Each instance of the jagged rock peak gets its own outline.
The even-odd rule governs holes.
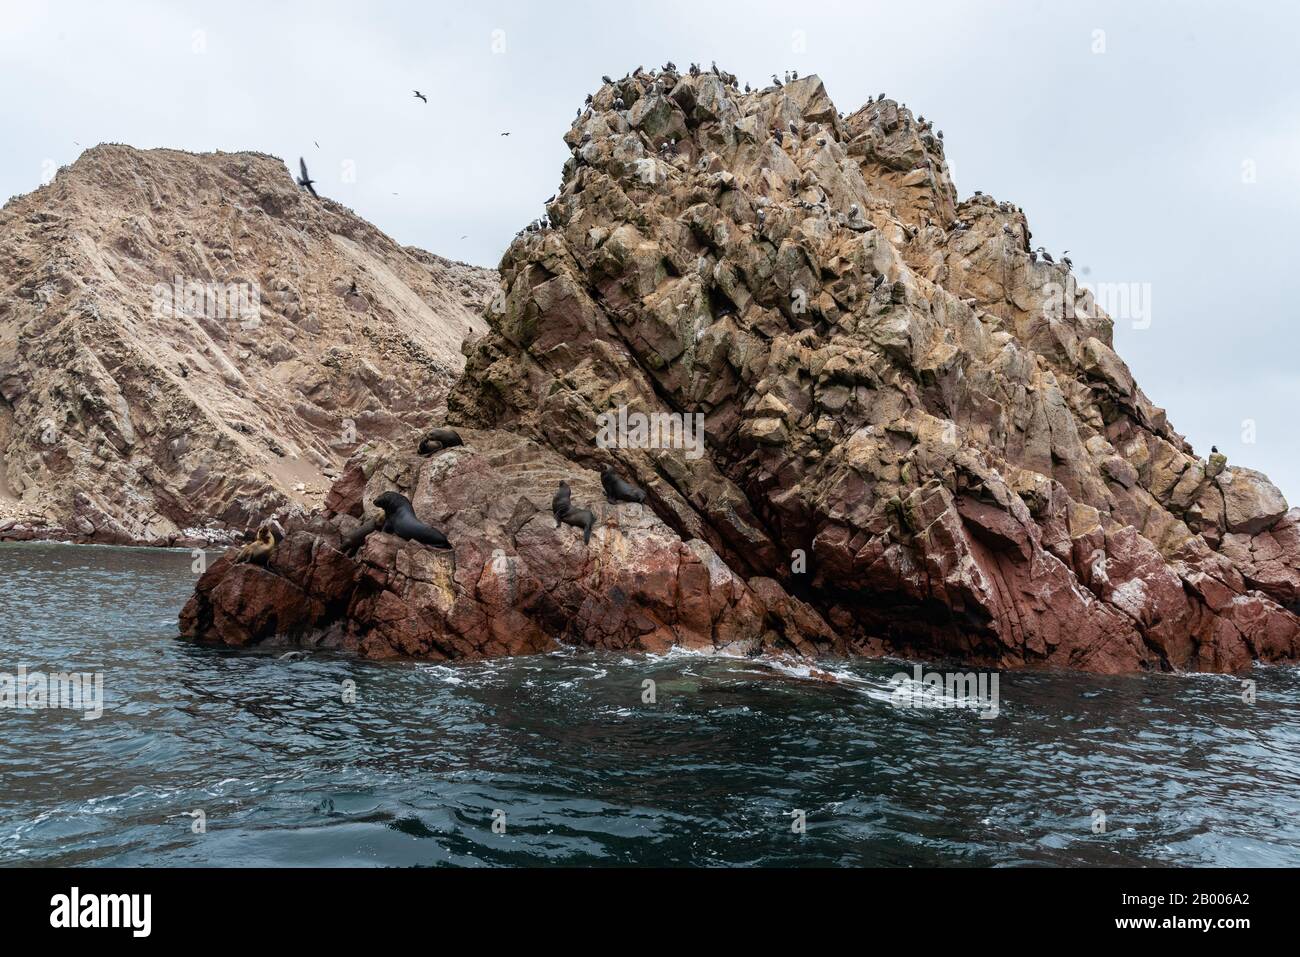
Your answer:
[[[656,509],[684,538],[704,538],[736,570],[778,579],[858,643],[1008,666],[1059,665],[1104,670],[1147,668],[1235,670],[1253,658],[1295,658],[1300,637],[1300,519],[1263,475],[1199,457],[1141,390],[1113,348],[1111,321],[1075,282],[1068,265],[1035,256],[1024,212],[980,193],[958,202],[938,133],[887,98],[842,118],[815,75],[746,94],[726,74],[632,74],[601,86],[565,136],[572,152],[545,222],[521,232],[501,259],[502,288],[448,406],[454,422],[521,431],[584,465],[613,458],[648,491]],[[596,446],[599,415],[615,409],[704,415],[708,453],[697,461],[678,448]]]

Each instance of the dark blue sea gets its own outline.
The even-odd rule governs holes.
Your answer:
[[[337,656],[283,661],[277,655],[197,648],[177,639],[176,616],[196,581],[189,552],[43,544],[1,544],[0,549],[0,675],[58,671],[102,674],[104,712],[96,719],[66,708],[0,708],[0,865],[542,866],[551,865],[925,866],[1300,865],[1300,669],[1257,669],[1252,704],[1240,678],[1187,675],[1104,677],[1067,673],[1001,674],[996,718],[969,709],[895,708],[891,678],[913,664],[896,661],[831,662],[820,673],[778,662],[673,654],[657,657],[579,651],[466,665],[371,663]]]

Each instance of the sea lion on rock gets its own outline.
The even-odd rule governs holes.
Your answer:
[[[342,536],[340,550],[346,554],[352,554],[358,550],[370,534],[378,529],[382,524],[377,517],[369,517],[351,532]]]
[[[552,501],[552,509],[556,522],[556,528],[560,527],[561,523],[567,524],[584,529],[584,543],[589,544],[592,531],[596,518],[593,512],[587,509],[574,508],[571,504],[571,490],[567,482],[561,481]]]
[[[429,432],[421,442],[418,449],[419,455],[428,456],[448,448],[463,445],[463,441],[456,431],[448,428],[438,428]]]
[[[625,480],[617,473],[612,465],[606,465],[601,474],[601,481],[608,501],[612,504],[622,501],[643,504],[646,498],[645,491],[633,485]]]
[[[265,565],[280,540],[268,525],[264,525],[259,528],[254,541],[240,548],[235,559],[235,563],[253,563],[261,565]]]
[[[440,531],[420,521],[416,516],[410,501],[403,495],[390,491],[376,498],[373,503],[377,507],[383,509],[385,516],[382,528],[383,532],[397,535],[402,538],[439,548],[448,549],[452,547],[445,535]]]

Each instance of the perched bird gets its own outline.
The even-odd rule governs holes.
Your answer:
[[[1050,264],[1054,264],[1055,261],[1051,255],[1046,251],[1044,247],[1039,247],[1038,251],[1044,261]]]
[[[309,176],[305,161],[301,156],[300,159],[300,165],[301,175],[296,181],[299,186],[306,189],[315,197],[319,198],[313,186],[314,182]]]
[[[1062,255],[1062,263],[1068,267],[1066,268],[1072,268],[1072,260],[1068,256],[1069,250],[1066,250]]]
[[[422,101],[427,104],[427,97],[418,90],[414,90],[414,96]]]

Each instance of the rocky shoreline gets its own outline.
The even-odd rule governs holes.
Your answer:
[[[232,550],[206,571],[180,617],[184,636],[243,648],[286,635],[304,647],[345,651],[371,658],[473,659],[542,652],[567,642],[614,650],[665,651],[674,646],[746,654],[770,651],[812,655],[853,652],[809,606],[791,596],[774,579],[739,577],[701,540],[683,541],[645,505],[605,503],[598,473],[578,468],[536,443],[505,432],[465,430],[465,444],[429,458],[386,451],[351,462],[321,511],[289,517],[284,537],[266,566],[237,562]],[[376,497],[393,489],[409,496],[419,516],[445,532],[455,545],[450,553],[381,532],[371,532],[355,551],[345,544]],[[561,478],[571,483],[574,500],[598,512],[590,544],[585,544],[580,528],[556,527],[549,499]]]

